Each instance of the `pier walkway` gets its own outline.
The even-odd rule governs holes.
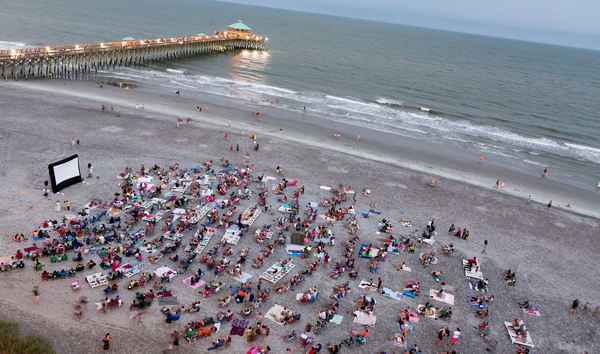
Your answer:
[[[212,36],[200,35],[193,37],[174,38],[145,40],[125,40],[117,42],[53,47],[29,48],[14,50],[0,50],[0,71],[4,79],[8,80],[9,74],[16,80],[19,75],[25,78],[41,76],[59,78],[71,78],[75,79],[93,70],[114,68],[118,66],[128,66],[138,64],[145,64],[156,61],[173,59],[208,53],[220,52],[239,49],[266,50],[268,38],[252,35],[247,31],[235,31],[231,27],[229,32],[219,32]]]

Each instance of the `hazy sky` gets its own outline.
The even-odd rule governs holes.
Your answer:
[[[600,49],[600,0],[506,0],[500,1],[484,0],[312,0],[226,0],[231,2],[348,17],[464,32],[562,45]]]

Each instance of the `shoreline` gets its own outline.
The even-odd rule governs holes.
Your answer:
[[[312,115],[280,109],[275,105],[256,103],[249,103],[199,92],[185,92],[179,97],[160,88],[138,86],[131,91],[108,85],[98,90],[92,82],[66,79],[42,79],[42,80],[6,84],[40,91],[53,92],[96,101],[101,104],[115,105],[121,109],[134,108],[133,102],[151,100],[153,104],[146,104],[146,111],[163,114],[175,122],[177,116],[192,118],[217,127],[227,126],[227,119],[217,122],[211,119],[214,109],[231,117],[234,125],[258,135],[262,134],[314,147],[327,149],[392,165],[441,179],[437,188],[443,188],[444,178],[487,190],[494,190],[493,186],[496,180],[507,181],[507,187],[503,189],[498,188],[498,192],[510,195],[525,202],[530,194],[533,202],[544,206],[552,199],[553,207],[580,215],[600,218],[600,194],[591,189],[586,190],[553,180],[519,172],[502,165],[503,161],[491,155],[485,156],[483,165],[478,163],[478,156],[463,149],[451,148],[435,143],[423,142],[416,139],[333,121],[318,118]],[[198,115],[194,110],[200,100],[203,106],[210,105],[208,116],[204,113]],[[103,99],[98,99],[89,91],[102,90]],[[251,109],[261,109],[260,117],[250,116]],[[342,136],[338,141],[331,139],[335,130]],[[356,143],[356,135],[361,132],[360,142]],[[572,208],[566,208],[567,203],[572,203]]]

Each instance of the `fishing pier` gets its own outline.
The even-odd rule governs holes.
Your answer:
[[[179,58],[238,49],[267,50],[268,38],[252,35],[250,29],[240,21],[229,26],[226,32],[217,32],[213,35],[209,36],[202,33],[192,37],[154,39],[150,40],[136,40],[129,36],[118,42],[52,47],[28,48],[13,50],[0,50],[0,71],[7,82],[10,74],[16,81],[18,76],[27,78],[47,77],[76,79],[93,71],[108,69],[124,66],[149,64],[156,61],[173,60]]]

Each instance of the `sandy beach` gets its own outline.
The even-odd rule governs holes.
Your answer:
[[[340,301],[341,324],[329,324],[316,339],[316,343],[337,343],[350,336],[350,330],[362,330],[349,314],[362,294],[375,297],[377,322],[365,344],[345,347],[342,352],[402,352],[387,339],[398,331],[398,309],[428,302],[427,297],[403,298],[400,302],[357,287],[361,279],[381,278],[385,287],[400,288],[405,280],[420,281],[424,290],[439,287],[429,272],[443,269],[445,283],[455,287],[452,319],[442,320],[420,317],[408,339],[408,345],[417,344],[425,354],[443,351],[434,344],[439,326],[462,329],[455,349],[461,353],[483,353],[488,345],[479,335],[478,322],[466,298],[480,294],[469,288],[460,260],[477,256],[495,299],[490,306],[490,330],[498,353],[516,353],[517,347],[510,340],[503,322],[524,319],[537,351],[552,353],[596,353],[600,347],[594,336],[600,316],[592,317],[590,311],[600,304],[596,282],[598,275],[598,193],[567,186],[550,179],[510,172],[490,158],[480,165],[477,157],[425,146],[417,140],[403,139],[372,130],[362,130],[360,142],[355,140],[359,128],[320,120],[299,111],[295,116],[268,105],[245,106],[241,103],[219,99],[145,89],[126,90],[106,85],[99,89],[95,83],[64,80],[34,80],[0,83],[2,162],[1,217],[4,234],[0,242],[3,257],[34,243],[11,243],[13,234],[22,233],[28,237],[47,219],[60,219],[64,213],[54,212],[52,199],[42,197],[43,182],[48,179],[47,164],[78,153],[83,169],[92,162],[95,177],[61,191],[55,200],[68,200],[76,210],[92,200],[111,200],[119,188],[115,175],[127,167],[178,164],[182,167],[194,167],[212,158],[216,165],[222,156],[237,164],[249,153],[256,173],[274,176],[276,167],[281,165],[284,177],[306,187],[300,206],[332,196],[319,185],[350,186],[357,191],[357,219],[361,227],[359,243],[378,243],[377,224],[383,217],[392,221],[395,237],[424,230],[428,220],[434,218],[439,231],[434,245],[418,244],[416,253],[389,254],[376,273],[369,273],[366,259],[356,258],[362,273],[353,281],[345,275],[334,281],[329,277],[331,270],[322,267],[296,288],[278,295],[273,291],[258,310],[264,315],[275,303],[302,314],[302,321],[284,327],[267,320],[263,321],[272,329],[262,345],[269,345],[274,353],[305,353],[299,341],[284,343],[281,336],[295,330],[302,333],[307,320],[317,321],[316,312],[331,304],[332,285],[350,281],[350,294]],[[203,304],[200,313],[183,314],[181,320],[167,326],[156,302],[139,325],[131,323],[127,306],[102,313],[89,306],[81,322],[72,322],[72,306],[82,294],[95,303],[105,297],[101,290],[88,287],[83,276],[95,272],[87,269],[76,277],[83,288],[74,293],[67,278],[43,282],[29,260],[25,268],[0,275],[0,318],[21,321],[27,330],[51,337],[59,353],[101,353],[104,333],[112,333],[111,353],[161,353],[167,346],[172,330],[182,331],[185,323],[219,313],[217,295],[205,298],[181,281],[189,275],[178,275],[169,285],[185,307],[199,299]],[[276,211],[278,197],[270,193],[266,203],[275,207],[261,216],[234,250],[250,247],[249,259],[256,257],[262,247],[251,236],[257,228],[270,223],[282,214]],[[331,226],[338,244],[327,249],[332,262],[345,261],[340,243],[349,238],[344,220]],[[220,332],[193,344],[181,343],[182,354],[207,349],[211,341],[228,335],[231,325],[224,322]],[[255,285],[264,269],[280,258],[288,259],[284,247],[278,246],[263,268],[243,267]],[[316,284],[321,295],[315,303],[305,304],[295,301],[295,295]],[[218,350],[245,354],[249,348],[244,337],[233,336],[232,347]],[[466,242],[446,233],[451,224],[469,229],[471,236]],[[526,316],[517,304],[526,299],[540,309],[541,317]],[[435,251],[439,263],[423,267],[419,264],[419,252]],[[126,290],[126,280],[119,280],[119,294],[127,305],[134,299],[135,291]],[[503,284],[501,272],[509,268],[516,272],[517,282],[513,288]],[[568,314],[573,299],[590,303],[591,310]],[[366,219],[358,215],[375,201],[382,213]],[[227,287],[239,283],[226,274],[217,278],[209,272],[203,280],[223,281]],[[293,258],[297,267],[284,281],[305,269],[310,259]],[[52,264],[45,258],[42,262],[47,270],[72,267],[76,262]],[[40,306],[31,303],[30,295],[34,284],[40,287]],[[255,195],[238,206],[238,212],[258,203]],[[442,256],[443,245],[453,242],[455,250],[451,256]],[[177,117],[193,118],[193,125],[177,127]],[[492,187],[496,179],[507,180],[507,187],[498,191]],[[405,262],[413,272],[397,271],[392,265]],[[256,133],[261,150],[254,152],[251,135]],[[220,229],[208,247],[216,246],[224,231]],[[413,228],[401,227],[399,219],[412,220]],[[101,105],[114,106],[114,113],[101,113]],[[428,186],[431,176],[441,179],[438,187]],[[190,229],[184,233],[183,245],[194,235]],[[237,313],[243,306],[233,303],[227,308]],[[240,153],[230,152],[230,144],[240,145]],[[157,266],[176,264],[165,257]],[[81,146],[71,145],[71,138],[81,138]],[[366,188],[372,191],[369,199],[359,192]],[[341,134],[340,141],[331,139],[334,130]],[[207,267],[194,260],[191,269]],[[250,115],[252,109],[261,109],[258,117]],[[526,205],[527,195],[533,195],[533,203]],[[255,324],[256,313],[249,317],[251,326]],[[485,254],[481,254],[485,240],[489,241]],[[550,199],[555,204],[548,211],[546,205]],[[136,103],[144,104],[144,110],[136,110]],[[287,197],[298,187],[288,187]]]

